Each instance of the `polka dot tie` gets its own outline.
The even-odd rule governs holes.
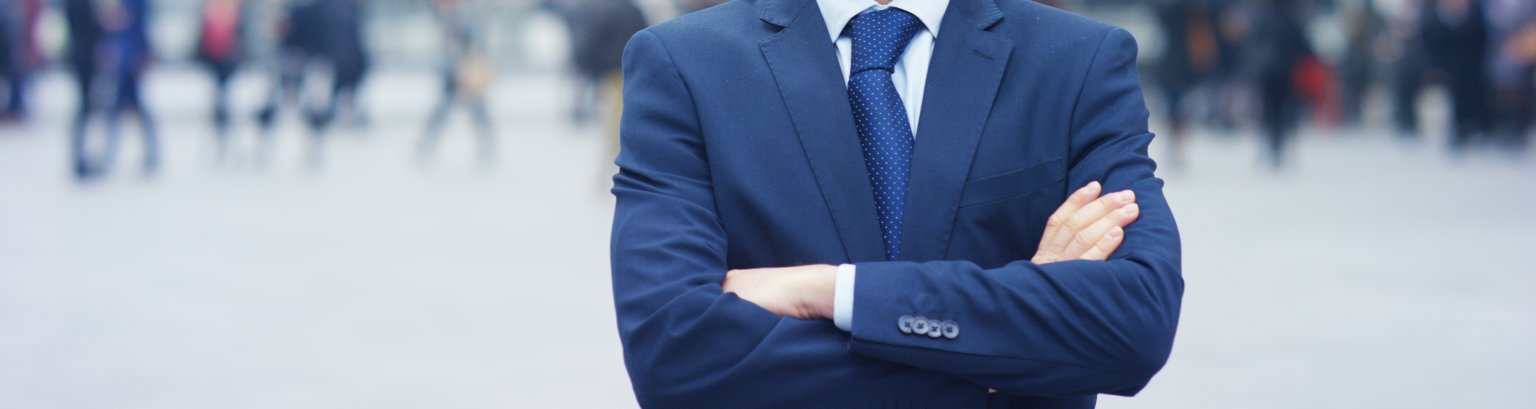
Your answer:
[[[848,88],[856,126],[874,194],[887,259],[896,260],[900,254],[902,226],[913,148],[913,137],[906,110],[892,80],[894,66],[913,36],[924,28],[920,20],[904,10],[889,8],[861,13],[850,22],[844,33],[852,39],[852,55]]]

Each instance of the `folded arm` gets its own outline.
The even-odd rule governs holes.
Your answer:
[[[1100,179],[1106,190],[1132,190],[1140,209],[1140,219],[1124,229],[1124,242],[1108,261],[1071,261],[1042,265],[1022,260],[989,270],[964,261],[867,263],[858,266],[851,349],[854,353],[954,374],[1007,393],[1046,396],[1097,393],[1131,395],[1139,391],[1166,362],[1175,335],[1183,289],[1178,231],[1146,150],[1153,137],[1146,129],[1147,114],[1135,72],[1136,46],[1128,33],[1116,29],[1103,40],[1074,111],[1069,182],[1074,186]],[[899,331],[898,320],[903,315],[955,321],[962,331],[956,338],[915,336]]]
[[[1070,186],[1090,186],[1076,194],[1052,217],[1036,257],[989,269],[964,261],[858,263],[852,292],[851,351],[861,355],[956,375],[1012,395],[1063,396],[1099,393],[1130,395],[1140,390],[1167,360],[1177,322],[1183,287],[1177,229],[1146,150],[1153,136],[1145,130],[1147,114],[1134,70],[1135,44],[1128,34],[1116,29],[1103,40],[1072,115]],[[818,313],[831,302],[817,289],[828,284],[829,265],[731,272],[725,288],[783,315],[830,318]],[[1081,195],[1126,190],[1083,205]],[[764,277],[786,277],[770,285],[760,285]],[[837,294],[847,294],[847,288],[836,288]]]
[[[935,393],[951,396],[973,394],[978,401],[985,398],[984,389],[958,377],[853,354],[846,349],[849,336],[826,321],[780,317],[721,288],[727,272],[726,256],[727,238],[716,213],[708,165],[693,100],[658,36],[645,30],[633,38],[625,54],[625,109],[621,123],[622,143],[613,190],[617,201],[611,246],[613,288],[626,365],[642,406],[671,407],[807,407],[920,401]]]

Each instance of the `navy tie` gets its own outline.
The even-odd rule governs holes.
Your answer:
[[[904,10],[889,8],[863,13],[855,17],[844,32],[852,39],[852,54],[848,89],[856,126],[874,194],[887,259],[896,260],[900,254],[903,217],[913,149],[913,136],[906,110],[892,80],[893,68],[912,37],[925,27],[920,20]]]

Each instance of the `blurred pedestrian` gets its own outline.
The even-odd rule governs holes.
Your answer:
[[[16,9],[10,4],[0,3],[0,78],[4,78],[3,84],[9,88],[14,86],[21,74],[20,53],[17,49],[20,31],[18,27],[19,17]],[[7,121],[14,120],[15,108],[7,101],[6,105],[0,107],[0,120]]]
[[[73,170],[77,178],[86,179],[94,174],[94,164],[87,153],[86,142],[86,134],[90,120],[94,116],[98,105],[96,84],[101,68],[101,48],[107,37],[95,0],[63,0],[64,15],[69,39],[67,55],[70,70],[77,87],[77,108],[71,133],[71,147]]]
[[[575,57],[576,66],[594,90],[593,95],[594,106],[600,107],[599,116],[606,135],[607,148],[603,155],[605,162],[615,157],[619,148],[619,120],[622,109],[622,91],[623,87],[622,60],[624,49],[630,38],[648,25],[644,14],[632,0],[583,0],[582,15],[578,18]]]
[[[0,53],[0,65],[0,74],[6,78],[7,94],[4,110],[0,112],[0,120],[21,120],[28,114],[28,94],[31,76],[43,64],[43,57],[37,42],[37,31],[43,7],[43,0],[11,0],[12,4],[0,11],[0,25],[5,33],[0,33]]]
[[[159,162],[159,145],[153,116],[143,97],[142,79],[153,59],[153,50],[149,35],[153,10],[152,0],[120,0],[110,14],[108,27],[112,29],[113,60],[110,72],[115,81],[115,90],[107,119],[107,139],[101,163],[97,171],[109,170],[115,160],[121,134],[121,122],[124,116],[132,114],[138,123],[144,144],[142,169],[147,174],[152,174],[157,170]]]
[[[1251,31],[1247,37],[1246,53],[1254,78],[1255,93],[1259,96],[1261,107],[1260,121],[1267,150],[1267,160],[1270,166],[1278,170],[1283,164],[1285,146],[1294,125],[1298,110],[1296,88],[1298,67],[1314,53],[1305,32],[1301,17],[1302,9],[1295,0],[1261,0],[1256,8],[1250,13]]]
[[[1397,4],[1398,8],[1391,16],[1388,33],[1389,37],[1387,53],[1392,65],[1392,78],[1390,87],[1392,122],[1396,130],[1403,136],[1413,136],[1419,133],[1419,117],[1417,101],[1423,88],[1428,67],[1427,55],[1422,34],[1422,25],[1424,5],[1423,0],[1407,0]]]
[[[1244,46],[1249,28],[1246,3],[1223,0],[1207,0],[1203,2],[1210,19],[1216,43],[1216,64],[1207,80],[1209,91],[1207,95],[1207,121],[1218,129],[1229,130],[1238,126],[1239,118],[1244,117],[1247,97],[1252,89],[1246,81],[1244,61]],[[1226,135],[1231,133],[1222,132],[1217,135]]]
[[[434,154],[443,127],[453,107],[461,104],[468,110],[477,129],[481,162],[489,164],[495,158],[495,136],[486,101],[486,92],[491,84],[494,70],[489,58],[477,41],[479,29],[474,11],[468,9],[458,0],[434,0],[436,15],[444,39],[442,69],[443,85],[442,98],[432,113],[418,149],[418,156],[425,161]]]
[[[1483,8],[1479,0],[1427,0],[1424,5],[1421,27],[1424,42],[1431,65],[1448,85],[1452,98],[1452,148],[1468,148],[1479,135],[1485,134],[1488,130],[1487,88],[1489,84],[1487,70],[1488,30]]]
[[[623,87],[620,73],[622,56],[625,45],[634,34],[648,25],[642,12],[632,0],[565,0],[556,2],[552,5],[567,22],[572,42],[572,66],[580,81],[573,118],[578,124],[585,124],[599,113],[606,101],[618,99],[618,90]]]
[[[311,127],[318,133],[326,129],[337,117],[344,104],[354,124],[362,125],[366,123],[359,96],[360,90],[370,66],[370,58],[366,44],[364,0],[315,0],[314,9],[316,43],[318,54],[328,64],[332,72],[332,84],[328,100],[310,113]]]
[[[1380,35],[1385,29],[1385,21],[1371,0],[1350,3],[1345,10],[1344,19],[1346,38],[1346,42],[1343,54],[1338,57],[1341,98],[1342,121],[1346,124],[1358,124],[1361,120],[1365,98],[1374,82],[1375,74],[1377,70],[1376,49]]]
[[[201,14],[196,59],[206,66],[213,76],[215,88],[214,102],[211,115],[217,131],[221,155],[226,151],[229,126],[231,121],[228,98],[230,82],[237,71],[243,57],[247,9],[243,0],[210,0],[205,4]]]
[[[1487,4],[1489,21],[1493,35],[1492,46],[1493,57],[1492,77],[1498,109],[1497,134],[1501,142],[1513,147],[1524,147],[1527,142],[1527,133],[1532,121],[1532,111],[1536,102],[1536,3],[1531,0],[1489,0]]]
[[[265,137],[263,146],[270,146],[270,134],[285,104],[302,113],[306,102],[304,88],[308,71],[317,51],[317,24],[312,0],[287,0],[281,3],[281,15],[271,29],[275,31],[277,42],[277,52],[271,68],[273,80],[267,100],[257,112],[256,119]]]
[[[1164,44],[1155,74],[1164,100],[1163,109],[1168,126],[1171,145],[1170,165],[1177,166],[1183,165],[1183,149],[1187,113],[1184,104],[1186,94],[1199,85],[1217,64],[1217,41],[1211,19],[1201,0],[1157,0],[1153,5]]]

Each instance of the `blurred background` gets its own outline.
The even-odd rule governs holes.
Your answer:
[[[629,36],[640,28],[711,4],[701,0],[0,0],[0,356],[0,408],[370,408],[633,407],[613,316],[607,261],[620,51]],[[1536,2],[1529,0],[1078,0],[1052,4],[1125,27],[1139,39],[1141,71],[1158,141],[1152,149],[1183,232],[1187,289],[1182,325],[1170,364],[1138,398],[1101,398],[1105,408],[1536,408],[1536,270],[1525,257],[1536,252],[1536,170],[1527,141],[1536,98]]]

